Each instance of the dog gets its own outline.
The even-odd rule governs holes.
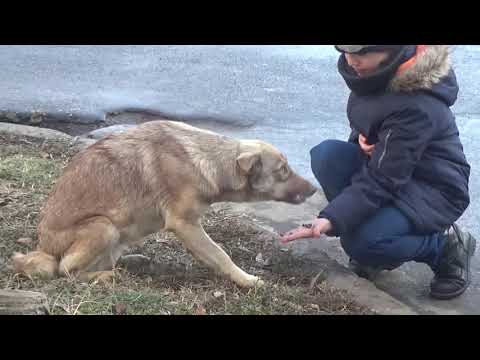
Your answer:
[[[118,260],[126,249],[139,243],[145,236],[163,230],[173,232],[193,256],[216,273],[229,279],[239,286],[248,288],[263,284],[262,280],[243,271],[208,235],[201,226],[201,218],[211,204],[217,202],[252,202],[269,200],[300,204],[316,192],[317,188],[291,169],[285,156],[271,144],[258,140],[239,140],[176,121],[159,119],[142,124],[125,132],[109,135],[76,154],[58,179],[41,212],[37,231],[39,240],[37,249],[27,254],[15,253],[12,258],[15,271],[30,276],[36,274],[52,278],[58,276],[83,275],[90,279],[112,272]]]

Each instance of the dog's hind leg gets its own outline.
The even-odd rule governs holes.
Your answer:
[[[261,286],[264,282],[257,277],[245,272],[236,265],[221,247],[214,242],[203,229],[199,221],[192,224],[184,221],[179,220],[175,222],[173,230],[178,238],[182,241],[185,246],[192,254],[195,258],[218,273],[232,280],[238,285],[242,287],[248,287]]]
[[[111,271],[120,255],[119,248],[119,233],[117,229],[107,217],[98,216],[87,220],[73,230],[74,232],[75,241],[66,252],[62,258],[59,265],[59,272],[64,275],[73,275],[80,274],[79,279],[90,279],[99,277],[104,272]],[[94,276],[89,276],[90,271]]]

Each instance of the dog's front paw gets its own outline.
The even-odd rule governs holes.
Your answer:
[[[240,286],[246,288],[261,287],[265,285],[265,282],[258,277],[257,276],[249,275],[247,277],[236,283]]]

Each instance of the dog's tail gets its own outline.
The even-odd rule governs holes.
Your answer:
[[[17,252],[13,254],[12,258],[12,262],[13,268],[16,273],[20,273],[30,277],[33,275],[37,275],[46,278],[53,278],[57,275],[58,271],[59,263],[57,259],[53,256],[46,253],[42,251],[34,251],[25,255]]]

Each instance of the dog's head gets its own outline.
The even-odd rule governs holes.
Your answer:
[[[249,188],[251,192],[251,196],[253,200],[274,200],[297,204],[303,203],[306,199],[313,195],[317,190],[312,184],[302,177],[297,174],[291,169],[285,156],[273,146],[267,143],[256,140],[242,140],[241,148],[242,152],[237,158],[237,165],[242,173],[248,177]]]

